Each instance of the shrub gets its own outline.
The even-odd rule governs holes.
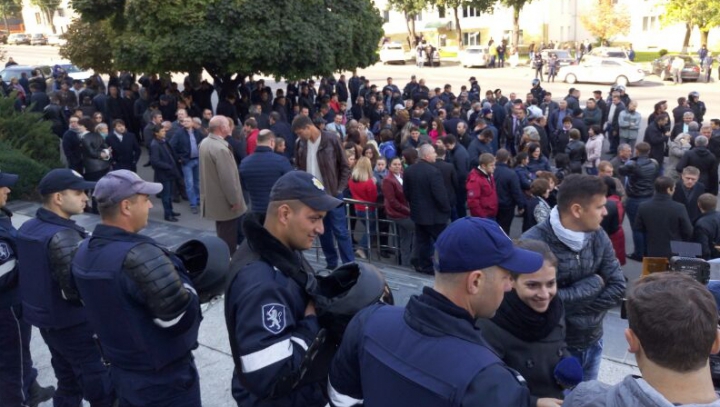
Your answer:
[[[37,186],[44,175],[48,172],[50,168],[29,157],[17,149],[14,149],[6,143],[0,143],[0,170],[19,175],[19,179],[16,185],[11,188],[10,199],[39,200],[39,194],[37,191]]]
[[[668,50],[666,49],[660,49],[659,52],[658,51],[660,57],[662,57],[667,54],[668,54]]]
[[[53,168],[62,166],[60,159],[60,140],[51,130],[50,122],[42,120],[42,114],[30,112],[17,112],[14,107],[14,97],[0,98],[0,140],[6,143],[10,148],[18,150],[27,156],[49,168]]]

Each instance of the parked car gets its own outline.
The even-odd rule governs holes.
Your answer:
[[[437,67],[441,65],[440,54],[438,49],[433,47],[431,48],[433,49],[432,56],[432,62],[426,57],[424,62],[424,66],[431,66],[431,62],[433,67]]]
[[[48,86],[52,85],[52,68],[47,65],[14,65],[4,69],[0,72],[0,76],[5,83],[8,84],[12,78],[20,78],[22,73],[26,73],[29,79],[32,75],[31,74],[33,70],[40,69],[42,74],[46,79]]]
[[[398,43],[386,43],[382,45],[379,55],[380,61],[385,64],[392,63],[398,63],[405,64],[405,52],[402,44]]]
[[[30,38],[27,34],[19,33],[12,33],[14,34],[10,34],[7,40],[7,44],[9,45],[30,44]]]
[[[462,67],[472,67],[477,66],[484,67],[488,67],[491,59],[489,48],[485,46],[468,46],[459,53],[459,57],[460,63]]]
[[[572,84],[577,82],[600,83],[616,84],[625,86],[642,82],[645,77],[645,73],[639,66],[634,63],[615,58],[607,59],[592,59],[582,62],[577,65],[569,66],[560,71],[559,76],[567,83]]]
[[[89,78],[94,74],[92,70],[83,70],[75,65],[68,61],[54,62],[51,66],[59,65],[66,73],[67,71],[68,76],[74,80],[84,81]]]
[[[48,36],[48,45],[55,46],[63,46],[68,42],[65,38],[58,34],[52,34]]]
[[[30,45],[46,45],[48,44],[48,40],[46,36],[45,35],[40,33],[35,33],[37,34],[32,34],[30,37]]]
[[[701,71],[699,64],[695,62],[692,56],[686,55],[665,55],[652,61],[652,73],[660,77],[663,81],[672,79],[671,65],[675,58],[684,58],[685,64],[681,72],[681,79],[684,81],[696,81],[699,79]]]
[[[549,71],[549,67],[548,63],[551,54],[555,54],[558,59],[560,69],[561,68],[575,64],[575,59],[573,58],[568,50],[558,49],[546,49],[541,51],[542,58],[544,62],[543,70],[546,75]],[[533,63],[530,63],[531,68]]]
[[[629,57],[627,52],[624,48],[612,47],[594,47],[590,52],[586,54],[582,57],[581,62],[585,62],[591,59],[599,59],[614,58],[629,61]]]

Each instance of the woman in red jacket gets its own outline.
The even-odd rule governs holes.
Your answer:
[[[352,174],[348,184],[352,199],[376,204],[378,196],[378,191],[370,159],[364,156],[359,158],[352,171]],[[355,254],[362,259],[368,259],[365,250],[370,248],[370,234],[375,235],[376,225],[376,206],[360,204],[355,204],[356,215],[365,226],[365,232],[359,243],[360,248],[356,250]]]
[[[404,195],[403,188],[403,163],[401,157],[393,157],[389,163],[389,174],[382,180],[382,190],[384,198],[384,205],[387,218],[395,222],[397,228],[398,238],[398,242],[400,249],[400,265],[411,267],[412,244],[414,237],[414,233],[415,227],[414,223],[410,218],[410,213],[409,204]]]
[[[469,209],[471,216],[484,218],[495,219],[498,212],[498,200],[495,182],[493,175],[495,167],[495,158],[492,154],[484,153],[479,158],[480,165],[472,170],[468,176],[466,183],[468,209]]]

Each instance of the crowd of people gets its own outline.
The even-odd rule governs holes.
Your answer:
[[[387,405],[446,405],[541,406],[603,404],[601,394],[633,392],[633,397],[682,403],[711,403],[706,380],[694,383],[693,392],[668,387],[666,378],[709,377],[707,355],[718,348],[717,313],[704,288],[681,276],[654,277],[636,285],[629,294],[630,330],[626,337],[647,379],[629,379],[611,390],[597,384],[603,346],[603,317],[625,297],[625,238],[622,225],[627,212],[635,248],[629,258],[671,257],[671,240],[700,242],[704,258],[715,258],[720,237],[720,214],[716,214],[720,144],[720,120],[703,121],[707,108],[694,91],[670,112],[666,101],[658,101],[641,136],[641,114],[623,86],[613,86],[606,99],[598,90],[581,106],[580,90],[571,87],[564,98],[556,98],[533,79],[524,100],[498,89],[482,92],[475,77],[455,95],[450,84],[432,89],[414,76],[401,90],[390,77],[381,87],[356,74],[294,82],[274,91],[261,80],[249,80],[230,92],[188,76],[183,88],[156,76],[120,72],[105,84],[98,75],[82,83],[60,80],[53,92],[33,81],[28,98],[13,90],[19,109],[37,109],[37,100],[49,99],[41,111],[52,124],[69,171],[48,174],[39,187],[44,199],[36,223],[13,235],[8,210],[0,220],[0,238],[9,256],[0,256],[0,277],[22,274],[22,264],[36,264],[33,238],[42,234],[46,259],[37,270],[53,277],[51,300],[62,304],[82,298],[88,316],[83,320],[75,309],[60,308],[46,323],[41,311],[54,305],[45,302],[20,325],[16,297],[6,303],[0,321],[15,338],[8,352],[27,351],[29,323],[45,330],[59,383],[54,398],[119,400],[122,405],[200,405],[199,383],[192,355],[200,323],[201,283],[156,242],[137,233],[145,227],[152,194],[161,197],[166,222],[179,221],[172,203],[187,199],[191,212],[215,221],[217,234],[233,257],[225,311],[235,365],[231,392],[239,406],[318,406]],[[381,223],[396,226],[398,263],[435,277],[435,286],[412,298],[406,309],[377,305],[358,313],[324,375],[313,374],[314,356],[325,335],[311,294],[314,272],[300,254],[319,240],[329,270],[391,247]],[[52,392],[29,376],[0,387],[0,400],[10,394],[22,401],[47,399]],[[66,350],[71,337],[91,347],[93,330],[111,366],[109,379],[96,351],[81,354],[94,362],[78,367],[79,354]],[[90,237],[69,219],[86,208],[99,212],[102,222]],[[155,183],[142,180],[136,173],[143,146],[147,148]],[[680,295],[692,291],[691,300],[671,311],[657,305],[658,297]],[[681,326],[684,320],[697,321],[698,338],[687,338]],[[0,172],[0,185],[5,196],[18,177]],[[694,354],[686,364],[673,350],[693,348]],[[509,239],[516,217],[522,232],[519,242]],[[73,369],[91,369],[90,378],[71,378]],[[54,240],[60,228],[72,229],[72,238]],[[114,313],[123,316],[117,326],[102,326]],[[674,332],[667,343],[658,341],[658,332]],[[22,372],[32,372],[32,362],[25,359]],[[0,280],[15,291],[17,281]],[[40,289],[27,298],[44,298]],[[94,190],[89,205],[85,190]],[[342,199],[353,198],[347,210]],[[147,385],[160,390],[148,395]]]

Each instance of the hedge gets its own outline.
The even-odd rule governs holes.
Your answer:
[[[40,196],[37,190],[37,186],[44,175],[49,171],[50,167],[44,165],[32,159],[18,150],[11,147],[6,143],[0,143],[0,170],[19,175],[18,183],[11,189],[10,199],[38,200]]]
[[[51,123],[42,119],[42,114],[29,112],[17,112],[14,107],[14,97],[0,98],[0,140],[13,149],[18,150],[27,156],[49,168],[61,167],[60,154],[60,140],[51,130]]]

